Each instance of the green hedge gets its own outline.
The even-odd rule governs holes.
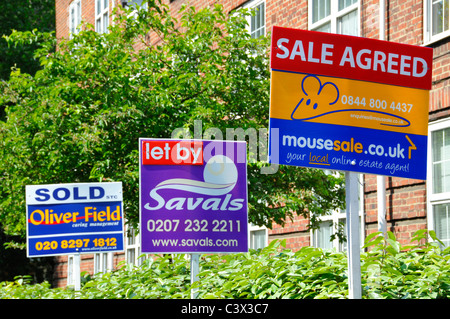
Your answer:
[[[263,250],[252,250],[247,253],[201,256],[199,279],[192,288],[198,288],[199,298],[238,298],[242,299],[291,298],[348,298],[347,269],[347,258],[345,253],[329,251],[311,247],[305,247],[296,252],[284,248],[284,241],[274,241]],[[423,230],[416,233],[411,246],[401,246],[390,232],[386,240],[378,233],[367,236],[364,248],[368,251],[361,254],[361,277],[364,299],[435,299],[448,298],[450,294],[450,248],[442,250],[439,241],[424,243],[428,235],[436,240],[434,233]],[[168,255],[147,259],[141,267],[123,264],[120,269],[109,273],[99,274],[92,277],[85,275],[81,290],[75,293],[72,289],[52,288],[46,283],[32,285],[27,283],[27,277],[22,277],[13,282],[0,282],[0,298],[67,299],[77,298],[83,299],[174,298],[190,298],[190,275],[189,262],[184,255]]]

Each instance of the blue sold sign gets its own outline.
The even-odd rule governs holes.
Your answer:
[[[122,196],[122,183],[91,183],[69,184],[39,185],[26,185],[27,223],[27,257],[49,256],[78,253],[113,252],[123,251],[123,219]]]

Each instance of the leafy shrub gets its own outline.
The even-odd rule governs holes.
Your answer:
[[[86,281],[80,291],[58,288],[52,289],[48,283],[33,285],[27,283],[27,277],[18,278],[15,282],[0,282],[0,298],[68,299],[75,298],[85,299],[178,298],[190,298],[191,288],[198,289],[198,298],[230,298],[253,299],[288,298],[330,298],[343,299],[348,297],[347,257],[345,253],[324,250],[307,246],[295,252],[284,248],[284,241],[272,241],[268,247],[258,250],[251,250],[247,253],[220,255],[201,255],[199,278],[191,287],[189,261],[184,255],[173,255],[155,256],[146,260],[142,266],[125,265],[113,272],[96,274]],[[391,232],[386,239],[378,233],[370,235],[366,238],[364,248],[368,251],[361,253],[361,279],[364,299],[431,299],[450,298],[450,248],[442,249],[434,232],[418,231],[412,241],[417,244],[402,247]],[[428,235],[435,240],[432,244],[425,241]]]
[[[434,231],[419,230],[410,241],[418,241],[416,245],[402,247],[395,239],[393,234],[389,233],[386,239],[375,234],[368,236],[365,241],[365,248],[374,247],[362,256],[363,287],[367,298],[406,299],[412,298],[417,299],[434,299],[449,298],[450,294],[450,247],[442,250],[443,244],[437,239]],[[426,241],[427,233],[435,241],[431,243],[419,244]]]

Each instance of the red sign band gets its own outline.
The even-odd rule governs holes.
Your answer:
[[[154,141],[142,141],[142,165],[203,165],[203,143],[196,141]]]
[[[408,45],[353,36],[341,35],[319,32],[277,27],[273,27],[272,40],[271,68],[277,70],[306,73],[366,81],[428,90],[431,89],[432,63],[433,50],[431,48]]]

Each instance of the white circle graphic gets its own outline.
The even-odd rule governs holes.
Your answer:
[[[211,158],[205,165],[203,176],[205,182],[209,183],[218,184],[233,184],[237,182],[238,174],[236,166],[232,160],[228,157],[223,155],[216,155]]]

